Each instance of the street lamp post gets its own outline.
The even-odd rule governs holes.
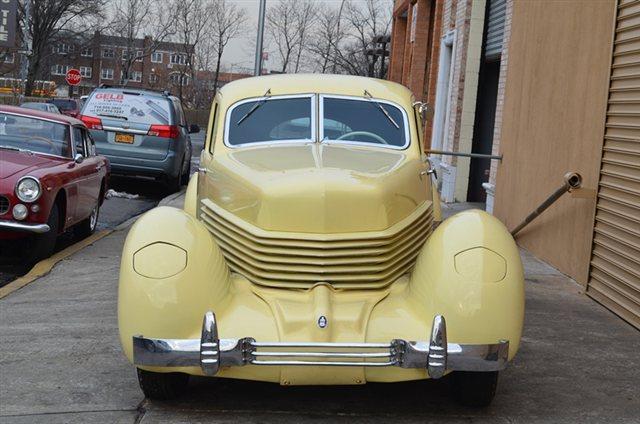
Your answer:
[[[259,12],[258,23],[258,30],[256,46],[256,53],[255,60],[254,75],[258,76],[262,74],[262,60],[263,42],[263,38],[265,19],[266,0],[260,0]]]

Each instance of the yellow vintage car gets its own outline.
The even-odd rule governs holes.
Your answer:
[[[325,75],[280,75],[244,79],[224,85],[214,100],[199,169],[189,182],[183,210],[160,206],[141,217],[130,230],[123,251],[120,273],[118,308],[120,339],[127,358],[137,367],[140,385],[147,398],[166,399],[180,394],[191,375],[263,381],[289,385],[357,385],[369,382],[398,382],[441,377],[450,373],[454,395],[465,404],[486,405],[493,399],[498,375],[518,351],[523,324],[524,305],[523,268],[514,240],[500,221],[481,210],[464,211],[441,222],[439,199],[421,137],[421,110],[408,89],[392,82],[360,77]]]

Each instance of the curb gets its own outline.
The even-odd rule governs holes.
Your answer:
[[[0,299],[5,297],[45,275],[49,273],[57,263],[65,259],[110,234],[114,231],[110,229],[98,232],[78,242],[55,254],[50,257],[39,262],[26,274],[0,288]]]

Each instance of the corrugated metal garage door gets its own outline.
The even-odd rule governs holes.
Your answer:
[[[489,0],[488,7],[489,7],[487,25],[485,48],[485,59],[487,60],[500,59],[503,43],[505,22],[506,10],[506,0]]]
[[[640,0],[619,0],[613,56],[608,109],[596,214],[592,260],[587,293],[636,327],[640,329]]]

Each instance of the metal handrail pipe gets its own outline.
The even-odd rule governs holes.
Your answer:
[[[435,150],[429,150],[431,149],[425,151],[426,153],[431,154],[443,155],[450,156],[465,157],[483,159],[489,159],[502,161],[503,157],[502,155],[496,155],[473,153],[458,152]]]
[[[511,234],[514,238],[518,233],[535,219],[560,198],[564,194],[572,190],[580,188],[582,184],[582,178],[580,174],[575,172],[569,172],[564,175],[563,180],[564,178],[563,184],[559,187],[532,212],[517,226],[511,231]]]

